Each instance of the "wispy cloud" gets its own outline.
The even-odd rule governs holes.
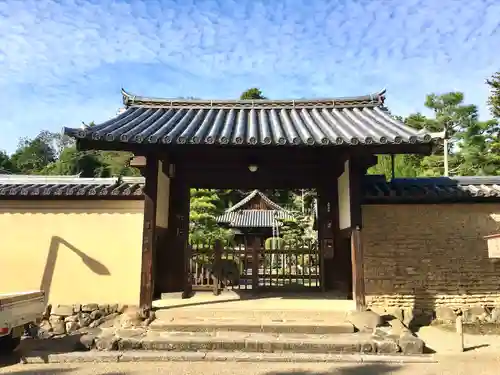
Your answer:
[[[388,87],[388,104],[393,112],[404,115],[423,108],[425,93],[464,90],[468,101],[480,105],[484,113],[487,90],[483,80],[500,67],[500,3],[496,0],[347,0],[337,1],[315,0],[181,0],[175,1],[131,0],[127,1],[85,0],[44,1],[36,0],[0,0],[0,90],[1,124],[0,148],[13,151],[20,136],[33,136],[41,129],[59,130],[63,125],[76,126],[83,121],[101,121],[113,115],[121,104],[119,90],[121,86],[135,93],[154,96],[236,97],[249,86],[259,86],[268,96],[276,98],[360,95]]]

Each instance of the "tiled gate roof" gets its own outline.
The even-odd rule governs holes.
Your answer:
[[[103,123],[83,128],[64,128],[64,133],[77,139],[84,139],[96,141],[144,144],[171,144],[182,145],[186,144],[268,146],[328,146],[351,145],[411,144],[429,143],[438,138],[442,138],[442,134],[432,133],[412,128],[393,117],[383,106],[385,90],[376,94],[345,98],[286,100],[193,100],[150,98],[132,95],[122,90],[123,100],[127,108],[115,117]]]

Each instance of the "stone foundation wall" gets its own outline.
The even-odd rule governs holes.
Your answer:
[[[487,244],[483,237],[500,232],[500,206],[495,204],[471,204],[407,205],[367,205],[363,207],[363,239],[365,276],[367,299],[368,304],[374,308],[385,309],[397,308],[423,310],[435,310],[440,307],[465,310],[470,307],[479,306],[490,308],[500,305],[500,264],[488,258]]]
[[[150,312],[143,311],[135,306],[131,306],[115,304],[91,304],[59,305],[48,305],[38,329],[37,335],[41,338],[48,338],[62,336],[79,333],[86,333],[89,329],[100,328],[129,328],[148,325],[153,317]]]

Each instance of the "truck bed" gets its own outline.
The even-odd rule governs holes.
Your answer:
[[[0,330],[4,335],[9,332],[14,328],[23,326],[28,323],[36,322],[41,319],[44,312],[46,303],[44,293],[41,291],[29,291],[25,292],[0,294]]]
[[[0,293],[0,310],[2,306],[13,304],[20,301],[25,301],[35,299],[44,299],[44,293],[40,291],[24,291],[26,292],[8,293]]]

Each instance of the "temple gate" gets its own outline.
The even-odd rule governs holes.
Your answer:
[[[144,191],[145,196],[143,238],[142,265],[140,305],[150,309],[153,299],[163,292],[182,292],[188,295],[192,288],[188,262],[185,256],[189,226],[189,187],[208,188],[282,189],[313,188],[318,191],[318,243],[322,259],[320,272],[326,290],[334,290],[349,281],[358,310],[365,307],[361,207],[361,178],[370,166],[376,164],[378,154],[429,154],[442,135],[418,131],[405,125],[390,115],[384,106],[385,91],[371,95],[348,98],[305,100],[178,100],[138,97],[122,91],[125,110],[113,119],[91,127],[64,129],[65,134],[76,138],[78,150],[120,150],[134,153],[133,165],[140,168],[146,181]]]

